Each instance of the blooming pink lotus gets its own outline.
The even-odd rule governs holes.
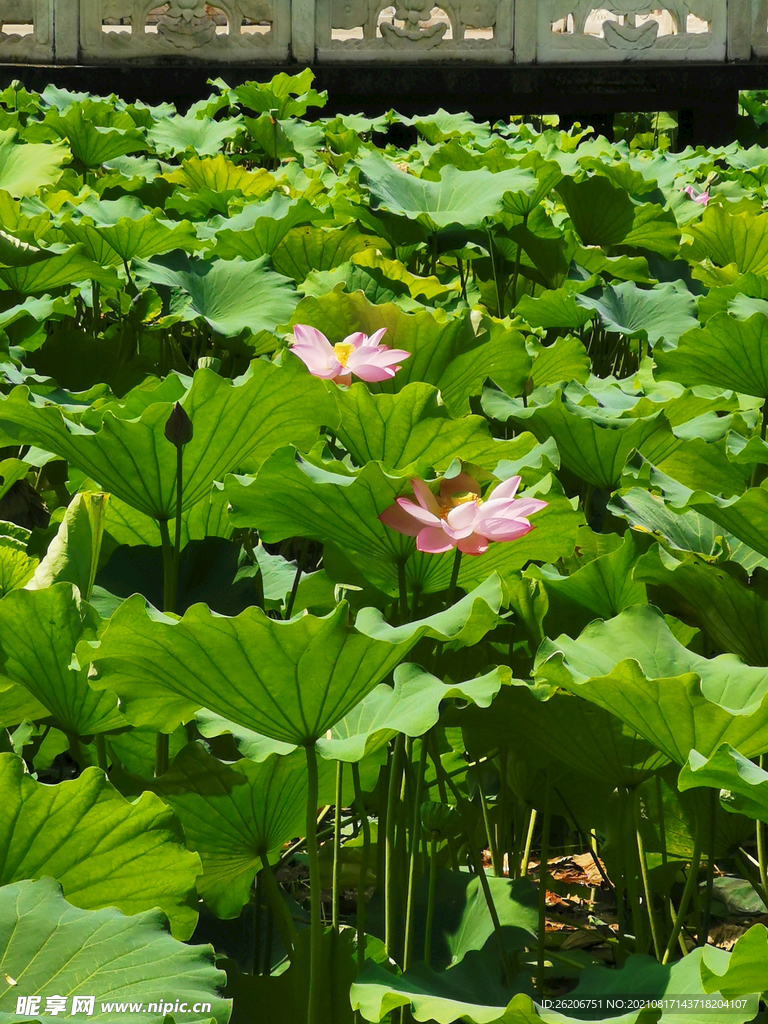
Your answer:
[[[294,342],[291,349],[305,364],[312,375],[324,379],[330,379],[339,384],[349,384],[353,374],[366,382],[379,382],[391,378],[401,367],[400,362],[412,354],[404,350],[391,349],[379,343],[387,328],[382,328],[369,336],[359,331],[346,337],[342,342],[332,345],[321,331],[306,325],[295,325],[294,330]]]
[[[710,197],[707,191],[696,193],[692,186],[688,185],[683,191],[695,202],[701,205],[707,205]]]
[[[417,503],[403,496],[378,516],[384,524],[401,533],[416,537],[416,550],[432,553],[442,553],[456,547],[464,554],[479,555],[486,552],[491,541],[512,541],[535,529],[527,517],[547,506],[546,502],[533,498],[514,499],[522,479],[517,475],[497,485],[488,499],[482,500],[479,484],[464,472],[450,479],[442,479],[437,497],[433,494],[423,480],[413,479],[411,483]]]

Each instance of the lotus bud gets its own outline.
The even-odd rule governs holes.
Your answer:
[[[188,415],[177,401],[166,423],[164,432],[167,439],[178,448],[180,448],[187,444],[193,438],[193,430],[192,423]]]
[[[420,811],[422,826],[426,832],[432,834],[436,833],[443,838],[451,835],[459,835],[462,830],[461,818],[456,808],[449,805],[431,801],[427,801],[421,804]]]

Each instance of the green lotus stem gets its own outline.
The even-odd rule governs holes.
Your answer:
[[[515,259],[513,275],[512,292],[513,309],[517,304],[518,298],[517,293],[522,251],[522,247],[518,242]],[[523,228],[525,229],[527,225],[528,213],[523,214]]]
[[[498,848],[494,831],[491,827],[489,815],[487,799],[482,782],[481,776],[478,772],[478,789],[480,797],[483,821],[495,877],[499,877],[501,873]]]
[[[400,558],[397,563],[399,603],[399,607],[401,622],[404,623],[408,621],[408,599],[406,569],[406,559]]]
[[[258,873],[255,878],[254,907],[254,943],[252,973],[256,976],[261,975],[261,939],[262,905],[261,880]]]
[[[413,811],[406,905],[406,920],[403,965],[403,971],[407,970],[411,963],[413,943],[413,935],[415,919],[415,890],[416,874],[421,826],[421,816],[420,811],[422,800],[427,754],[427,739],[426,735],[421,738],[421,744],[418,767]]]
[[[643,896],[646,906],[654,952],[657,960],[661,960],[662,952],[661,940],[657,921],[653,905],[653,894],[650,884],[645,849],[641,829],[642,817],[641,810],[640,787],[635,790],[634,808],[635,816],[635,831],[638,856],[640,867]]]
[[[526,838],[523,853],[521,867],[521,877],[526,877],[528,873],[528,869],[537,817],[537,809],[531,808]]]
[[[448,607],[454,604],[455,599],[461,562],[462,553],[458,546],[455,550],[454,559],[448,594]]]
[[[297,936],[295,926],[289,910],[282,895],[273,870],[266,857],[263,853],[261,858],[261,869],[256,878],[263,888],[272,911],[272,916],[276,923],[288,956],[292,959]],[[269,970],[269,962],[266,969]]]
[[[497,314],[499,318],[503,318],[504,314],[503,303],[503,299],[500,288],[496,265],[493,252],[494,247],[490,227],[486,229],[488,241],[488,249],[491,263],[492,275],[495,287],[497,300]]]
[[[343,761],[337,761],[334,815],[333,864],[332,905],[332,924],[335,929],[339,929],[339,910],[341,863],[341,820],[343,781]]]
[[[753,878],[748,866],[742,857],[740,852],[738,851],[733,855],[733,859],[738,871],[746,881],[748,881],[755,892],[763,902],[768,910],[768,892]]]
[[[634,855],[636,851],[636,842],[632,841],[634,830],[634,815],[632,807],[634,801],[628,787],[619,786],[620,802],[619,822],[623,838],[622,842],[624,857],[624,874],[627,891],[627,897],[631,910],[632,924],[635,940],[635,952],[646,952],[645,946],[646,941],[644,921],[639,902],[637,883],[637,868],[634,862]]]
[[[430,838],[429,853],[430,870],[429,881],[427,909],[425,924],[424,953],[424,961],[429,967],[431,959],[431,946],[435,901],[438,875],[437,856],[437,845],[438,833],[433,831]]]
[[[182,512],[183,470],[183,446],[179,445],[177,449],[176,498],[174,551],[173,556],[173,601],[174,607],[166,610],[175,611],[176,595],[180,558],[181,546]]]
[[[175,612],[176,602],[176,581],[174,569],[177,568],[174,555],[174,549],[171,543],[167,520],[158,520],[158,526],[161,536],[163,564],[163,611]],[[161,776],[168,770],[169,760],[169,736],[159,731],[156,736],[156,746],[154,774],[156,778]]]
[[[703,838],[703,828],[701,816],[697,816],[696,825],[694,833],[694,843],[689,871],[683,892],[674,922],[673,928],[668,940],[662,959],[663,964],[668,963],[679,936],[694,892],[698,883],[698,874],[702,856]]]
[[[319,855],[317,832],[317,814],[319,785],[317,755],[314,741],[306,744],[307,778],[308,783],[306,827],[310,882],[310,968],[307,1024],[321,1024],[320,1009],[320,999],[323,985],[322,974],[322,948],[323,928],[321,914],[321,889]]]
[[[387,814],[385,838],[385,948],[388,956],[394,959],[395,933],[395,923],[398,895],[398,876],[395,860],[395,838],[397,819],[397,803],[400,786],[405,736],[401,733],[396,737],[390,771],[387,798]]]
[[[758,820],[756,823],[756,832],[758,861],[761,885],[764,892],[768,894],[768,858],[766,848],[765,826],[763,822]],[[765,755],[761,754],[758,760],[759,767],[764,770],[764,765]]]
[[[356,807],[359,815],[363,836],[363,849],[360,867],[360,876],[357,887],[356,926],[356,932],[358,969],[362,969],[364,961],[365,944],[366,902],[366,887],[371,844],[371,831],[360,780],[359,765],[352,762],[352,773]]]
[[[714,885],[714,861],[716,845],[716,816],[718,807],[719,791],[713,787],[709,792],[710,811],[708,824],[709,828],[709,840],[707,854],[706,899],[702,920],[702,926],[697,937],[697,946],[703,946],[707,945]]]
[[[507,818],[507,789],[506,782],[507,774],[508,752],[507,748],[503,747],[500,753],[499,775],[500,779],[499,802],[499,821],[497,843],[500,851],[502,876],[504,869],[504,858],[507,857],[507,870],[510,874],[511,867],[509,857],[509,824]]]
[[[95,738],[95,742],[97,754],[97,761],[99,768],[103,770],[106,773],[108,769],[108,764],[105,738],[104,734],[96,734]]]
[[[92,295],[92,332],[95,337],[97,334],[101,323],[100,300],[100,283],[94,280],[92,283],[91,297]]]
[[[299,585],[304,568],[307,553],[309,544],[309,538],[305,538],[303,542],[297,561],[297,565],[291,590],[288,600],[284,617],[286,620],[290,619],[293,609]]]
[[[537,956],[537,968],[536,991],[540,997],[544,997],[545,987],[546,918],[546,899],[549,851],[549,835],[551,824],[551,774],[548,769],[546,776],[539,869]]]
[[[436,779],[440,800],[444,804],[448,804],[447,792],[445,781],[448,777],[442,764],[437,743],[437,736],[434,726],[427,734],[430,758],[433,762],[436,773]],[[459,863],[453,837],[449,833],[448,840],[448,845],[451,862],[451,869],[455,872],[459,872]]]

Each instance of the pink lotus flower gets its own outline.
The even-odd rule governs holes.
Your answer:
[[[467,555],[485,554],[491,541],[512,541],[535,529],[527,517],[546,507],[547,503],[537,499],[513,498],[522,480],[518,475],[497,485],[488,499],[482,500],[479,484],[464,472],[451,479],[442,479],[437,497],[432,493],[424,481],[414,478],[411,483],[417,503],[402,497],[378,516],[386,526],[409,536],[415,536],[417,551],[441,554],[455,547]]]
[[[391,349],[379,343],[387,328],[382,328],[370,336],[358,331],[346,337],[343,341],[332,346],[324,334],[315,328],[297,324],[294,328],[294,342],[291,349],[306,365],[311,374],[322,379],[329,379],[339,384],[350,384],[352,374],[367,382],[379,382],[391,378],[400,368],[400,362],[412,354],[404,350]]]
[[[695,202],[702,205],[707,205],[709,198],[708,192],[695,193],[693,186],[689,185],[683,191]]]

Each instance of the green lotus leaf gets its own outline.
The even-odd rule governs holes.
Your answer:
[[[0,535],[0,599],[17,588],[24,587],[32,577],[38,565],[38,559],[27,555],[26,545],[18,543],[11,538]]]
[[[728,743],[723,743],[707,758],[696,750],[690,750],[689,757],[679,773],[678,786],[683,791],[700,787],[710,787],[721,790],[720,803],[727,810],[764,822],[768,821],[768,773]]]
[[[676,258],[680,240],[680,233],[673,213],[654,203],[641,203],[634,201],[627,191],[611,183],[606,177],[596,175],[579,182],[570,177],[563,178],[555,188],[564,203],[581,241],[587,246],[598,246],[609,250],[616,246],[629,246],[655,252],[668,259]]]
[[[370,693],[331,730],[331,735],[317,741],[318,752],[324,757],[347,762],[360,762],[367,753],[383,746],[399,732],[412,737],[421,736],[438,722],[441,701],[456,698],[483,707],[488,707],[502,684],[502,676],[509,673],[504,669],[497,669],[463,683],[444,682],[424,671],[417,664],[400,664],[394,671],[394,688],[382,683]]]
[[[373,612],[358,615],[357,628],[351,625],[346,601],[322,619],[307,614],[286,622],[273,620],[254,607],[232,618],[213,614],[205,605],[193,605],[179,621],[155,611],[138,594],[124,602],[113,615],[94,651],[80,650],[80,656],[96,664],[98,675],[93,687],[115,690],[127,702],[164,693],[180,695],[193,710],[202,706],[270,738],[301,745],[315,741],[339,721],[390,672],[421,637],[449,627],[451,637],[471,628],[468,642],[475,642],[496,622],[496,612],[481,593],[468,596],[444,614],[396,628],[380,621]],[[489,580],[498,604],[500,600],[499,580]]]
[[[97,168],[102,166],[106,161],[125,154],[148,150],[147,143],[142,132],[135,128],[114,128],[97,125],[90,120],[79,105],[74,105],[64,114],[48,113],[44,123],[60,137],[68,143],[74,157],[86,168]]]
[[[699,326],[695,316],[696,304],[694,298],[681,282],[677,281],[657,285],[650,289],[638,287],[632,280],[615,285],[606,285],[599,295],[578,294],[573,297],[573,301],[586,309],[596,311],[604,328],[609,332],[614,332],[631,337],[645,337],[652,346],[662,338],[669,343],[676,342],[681,335]]]
[[[356,383],[346,390],[334,389],[334,395],[339,411],[340,425],[335,435],[359,466],[374,460],[399,475],[423,477],[429,468],[444,471],[455,458],[492,470],[503,460],[513,461],[529,450],[535,442],[530,434],[524,434],[509,442],[492,439],[485,419],[479,416],[465,416],[459,419],[451,418],[440,402],[438,390],[430,385],[413,382],[394,395],[384,394],[372,395],[364,384]]]
[[[253,479],[231,477],[225,481],[225,494],[232,507],[231,516],[235,525],[257,528],[264,542],[271,543],[294,536],[309,537],[335,546],[371,584],[394,596],[398,591],[398,563],[405,559],[406,580],[426,594],[441,591],[449,586],[454,554],[432,555],[415,552],[415,540],[384,526],[377,516],[401,494],[411,491],[408,479],[387,475],[378,463],[370,462],[354,476],[339,463],[326,463],[321,467],[307,461],[297,462],[293,448],[277,450]],[[572,552],[580,516],[560,493],[547,491],[552,479],[547,477],[525,494],[544,497],[549,506],[537,514],[534,531],[513,542],[493,545],[481,558],[463,558],[458,582],[465,589],[482,581],[493,570],[503,575],[521,568],[529,559],[553,560]],[[326,548],[325,567],[333,577],[337,570],[344,583],[344,564],[337,565],[334,554]]]
[[[190,190],[193,194],[207,192],[213,197],[217,195],[238,194],[243,196],[260,198],[277,187],[277,180],[263,168],[252,172],[240,165],[235,164],[222,153],[209,157],[194,157],[183,161],[180,169],[164,174],[164,178],[173,185],[177,185]]]
[[[176,114],[170,117],[162,117],[155,120],[147,136],[155,152],[162,156],[175,156],[191,149],[198,157],[215,156],[220,152],[224,143],[232,140],[244,124],[242,116],[217,120],[210,117],[199,118],[193,115],[183,116]]]
[[[231,260],[201,260],[179,253],[157,258],[152,261],[136,260],[136,279],[154,285],[170,304],[170,308],[184,320],[194,321],[201,317],[215,331],[227,337],[234,337],[245,331],[255,334],[263,330],[272,331],[289,320],[299,298],[288,279],[269,269],[269,257],[246,261],[239,258]]]
[[[515,307],[515,313],[521,316],[530,326],[535,327],[579,330],[594,318],[593,307],[576,301],[577,296],[564,288],[545,290],[540,296],[523,295]]]
[[[57,183],[63,172],[63,165],[68,157],[67,147],[61,143],[47,144],[38,144],[18,141],[16,129],[0,131],[0,188],[16,198],[34,195],[39,189]]]
[[[257,112],[275,111],[277,117],[282,118],[293,116],[299,117],[306,113],[308,107],[324,107],[327,101],[327,92],[318,93],[312,86],[315,76],[310,68],[306,68],[294,76],[281,71],[267,83],[247,82],[237,86],[230,90],[232,96],[245,107]],[[219,79],[213,85],[224,86]],[[363,128],[359,130],[371,130]]]
[[[680,442],[669,452],[658,452],[652,460],[661,473],[682,485],[688,492],[715,489],[727,498],[742,494],[747,486],[748,467],[737,463],[723,452],[722,445],[717,445],[703,436],[681,439],[681,433],[687,434],[697,432],[705,436],[709,427],[713,426],[715,435],[722,430],[724,421],[727,429],[727,417],[706,416],[696,417],[682,427],[673,427],[673,432]],[[712,440],[721,440],[717,436]]]
[[[607,415],[604,409],[578,405],[562,393],[557,393],[548,404],[525,407],[502,393],[485,389],[483,393],[483,407],[486,413],[501,421],[512,419],[533,432],[540,442],[550,437],[555,439],[564,466],[592,485],[611,491],[618,487],[626,461],[635,450],[641,450],[649,460],[656,462],[673,451],[681,443],[673,436],[663,410],[646,417],[623,418]]]
[[[321,423],[332,424],[335,416],[326,388],[293,359],[281,367],[259,360],[253,362],[249,374],[235,384],[206,369],[196,371],[191,387],[182,398],[182,405],[193,423],[194,436],[184,450],[182,508],[189,509],[210,494],[212,484],[228,472],[253,466],[288,438],[309,448]],[[141,415],[136,419],[122,419],[112,409],[103,413],[101,429],[95,433],[67,419],[60,409],[19,386],[0,402],[0,427],[66,459],[131,506],[158,520],[173,518],[176,505],[176,449],[164,436],[165,425],[173,407],[170,401],[152,402],[152,391],[139,391],[147,407],[125,410]]]
[[[673,598],[666,602],[669,609],[701,624],[717,649],[734,653],[749,665],[768,666],[768,573],[759,566],[749,577],[742,566],[727,561],[711,565],[694,555],[687,554],[677,558],[655,546],[638,561],[634,574],[638,581],[667,588],[666,593],[672,592]]]
[[[684,507],[692,509],[721,527],[720,534],[724,531],[763,556],[768,558],[768,491],[765,486],[751,487],[743,494],[725,499],[703,491],[697,491],[692,494]]]
[[[747,212],[733,213],[719,204],[713,203],[706,208],[700,222],[687,228],[686,232],[693,237],[692,243],[681,245],[680,256],[692,262],[709,260],[717,266],[724,267],[734,264],[739,274],[751,273],[764,276],[768,268],[768,215]]]
[[[2,267],[3,262],[8,263],[14,258],[7,250],[0,252],[0,279],[13,291],[21,295],[31,295],[70,285],[76,282],[95,280],[108,285],[115,285],[117,281],[114,271],[95,262],[84,253],[82,244],[72,246],[64,253],[56,254],[44,249],[27,250],[20,258],[24,262],[17,262]]]
[[[348,294],[337,288],[321,297],[307,296],[297,306],[289,325],[304,324],[318,328],[335,344],[353,332],[360,331],[370,335],[382,327],[388,328],[382,343],[412,353],[390,381],[368,385],[372,392],[397,392],[413,380],[437,386],[449,413],[459,416],[469,412],[469,396],[479,394],[486,377],[502,374],[524,382],[530,371],[530,361],[518,332],[503,328],[476,335],[468,310],[451,316],[440,310],[409,313],[390,302],[375,306],[360,292]]]
[[[26,589],[37,590],[49,587],[56,583],[67,582],[74,585],[86,601],[90,598],[98,566],[109,496],[101,493],[88,492],[75,495],[67,508],[58,530],[48,547],[46,554]]]
[[[745,321],[738,320],[726,313],[718,313],[711,317],[703,328],[691,331],[682,337],[675,350],[655,353],[659,379],[676,380],[688,386],[708,384],[762,398],[768,398],[768,317],[758,312]]]
[[[534,191],[538,184],[536,177],[529,169],[513,168],[494,174],[486,169],[463,171],[449,165],[441,168],[439,181],[431,181],[399,170],[377,153],[368,152],[358,163],[372,196],[382,208],[390,212],[420,222],[431,234],[456,223],[468,229],[481,227],[484,221],[500,210],[504,193],[514,191]]]
[[[168,917],[175,937],[188,939],[196,926],[194,882],[201,869],[199,857],[184,848],[179,825],[169,808],[155,795],[147,792],[132,804],[122,797],[98,768],[87,768],[77,779],[55,785],[40,784],[25,773],[22,760],[11,754],[0,754],[0,790],[6,814],[0,823],[0,841],[5,852],[0,879],[3,886],[16,881],[48,875],[60,882],[67,900],[86,910],[115,907],[130,915],[159,906]]]
[[[188,848],[199,853],[204,872],[197,882],[197,891],[217,916],[227,919],[237,917],[248,902],[254,877],[265,861],[274,862],[286,842],[303,833],[306,823],[307,778],[305,753],[299,750],[288,756],[273,755],[259,764],[244,758],[228,765],[208,754],[200,744],[190,744],[179,753],[168,771],[152,785],[153,791],[172,807],[183,826]]]
[[[272,113],[265,113],[256,118],[245,117],[244,122],[248,133],[261,151],[277,165],[286,160],[297,160],[304,164],[315,164],[319,162],[318,152],[326,142],[322,125],[306,123],[300,120],[276,118]]]
[[[370,249],[389,251],[389,245],[381,239],[361,232],[353,224],[339,229],[306,224],[299,226],[291,227],[272,251],[272,260],[275,270],[298,283],[302,282],[311,271],[321,272],[333,269],[350,260],[352,256]]]
[[[161,545],[161,535],[157,520],[139,511],[111,494],[106,509],[104,531],[116,546],[126,544],[130,546],[144,545],[156,547]],[[227,503],[222,490],[214,485],[209,497],[204,497],[182,514],[181,550],[192,540],[202,540],[208,537],[231,538],[233,527],[227,511]]]
[[[535,353],[531,376],[535,387],[573,380],[586,384],[591,370],[591,363],[583,342],[572,334],[557,339],[550,345],[540,347],[532,342],[530,346]]]
[[[66,901],[57,882],[50,877],[4,885],[0,891],[0,957],[4,966],[5,982],[0,991],[0,1022],[9,1024],[20,1019],[16,1011],[18,997],[39,996],[40,1017],[34,1012],[25,1016],[29,1021],[43,1020],[47,997],[58,994],[66,999],[66,1019],[81,1022],[97,1019],[105,1024],[162,1024],[177,1002],[185,1004],[184,1019],[191,1024],[227,1024],[231,1006],[220,994],[225,975],[215,968],[212,946],[189,946],[169,936],[162,913],[154,909],[128,917],[112,906],[98,910],[81,910]],[[75,995],[86,999],[79,1012],[72,1012]],[[174,993],[168,1009],[156,1001]],[[95,995],[96,1019],[87,1001]]]
[[[750,757],[768,748],[768,670],[748,667],[731,653],[708,659],[685,648],[673,635],[661,612],[653,606],[635,605],[607,622],[598,620],[587,627],[576,641],[563,634],[554,641],[545,640],[537,653],[534,676],[583,697],[615,715],[673,761],[684,764],[692,748],[708,756],[723,742],[729,742]]]
[[[280,193],[273,193],[264,201],[247,203],[240,212],[231,217],[219,217],[197,226],[198,234],[215,242],[211,254],[225,260],[241,257],[252,260],[273,252],[291,229],[299,225],[317,221],[322,214],[304,198],[292,199]]]
[[[17,589],[7,594],[0,602],[0,676],[4,681],[20,684],[54,717],[59,727],[76,736],[85,736],[126,726],[125,716],[119,711],[113,695],[99,693],[91,689],[87,680],[87,671],[72,666],[73,653],[79,640],[94,638],[100,622],[94,610],[81,599],[78,590],[66,581],[39,590]],[[3,717],[3,724],[11,725],[19,722]]]
[[[712,951],[707,949],[701,965],[701,974],[705,992],[719,992],[725,998],[738,998],[746,993],[761,992],[764,997],[766,990],[766,971],[768,967],[768,934],[764,925],[756,924],[738,938],[727,962],[720,957],[712,957]],[[717,969],[724,967],[724,971]]]

